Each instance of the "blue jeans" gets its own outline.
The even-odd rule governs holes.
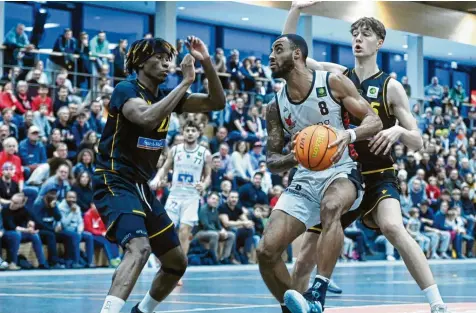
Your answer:
[[[111,260],[119,257],[119,249],[117,245],[110,242],[104,237],[99,235],[93,235],[94,241],[95,246],[97,246],[104,249],[104,251],[109,261],[111,261]]]
[[[7,262],[16,264],[18,260],[18,253],[20,245],[21,239],[21,235],[19,232],[13,231],[5,231],[3,235],[0,239],[0,257],[1,255],[2,247],[2,243],[3,241],[6,245],[7,249]]]
[[[47,230],[39,230],[39,235],[43,243],[47,245],[48,253],[48,262],[53,265],[53,264],[57,264],[59,259],[58,257],[57,246],[56,236],[54,232]]]
[[[86,249],[86,253],[88,264],[88,265],[93,264],[94,256],[94,237],[91,233],[84,231],[83,231],[81,235],[81,241],[84,242],[85,242]],[[79,245],[78,243],[78,247],[79,249]]]
[[[80,255],[79,244],[81,240],[80,234],[75,232],[67,231],[63,230],[63,231],[56,233],[56,240],[64,245],[65,251],[66,259],[71,261],[75,264],[79,264]]]
[[[242,136],[240,131],[236,130],[233,130],[228,136],[228,140],[230,144],[231,147],[232,145],[232,144],[238,141],[243,140],[247,142],[253,143],[257,141],[258,141],[258,139],[254,133],[248,132],[248,136],[245,138]]]
[[[39,263],[41,265],[46,266],[46,260],[44,255],[42,246],[42,242],[38,233],[37,234],[33,234],[21,232],[21,242],[31,242]],[[15,258],[17,258],[16,255]]]
[[[244,252],[246,253],[250,253],[252,249],[254,242],[253,235],[254,237],[254,229],[244,228],[240,228],[236,230],[236,248],[238,249],[243,246],[244,248]]]

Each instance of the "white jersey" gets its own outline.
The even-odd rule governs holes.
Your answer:
[[[293,102],[289,99],[286,84],[277,95],[277,102],[279,110],[281,122],[285,130],[292,135],[311,125],[326,125],[336,130],[343,130],[347,128],[344,122],[347,113],[343,107],[332,95],[328,83],[330,73],[325,71],[314,71],[312,87],[308,95],[302,102],[298,103]],[[335,166],[339,166],[353,161],[350,156],[347,147],[341,159]]]
[[[197,144],[197,147],[192,151],[186,150],[184,144],[180,144],[175,147],[175,152],[173,156],[174,160],[171,194],[176,196],[178,195],[199,197],[199,192],[195,189],[195,185],[201,181],[203,169],[205,164],[205,158],[206,148]]]

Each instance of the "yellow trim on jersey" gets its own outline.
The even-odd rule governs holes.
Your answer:
[[[97,172],[108,172],[116,174],[118,174],[120,173],[114,170],[110,170],[106,169],[96,168],[95,170],[95,174]]]
[[[173,222],[166,227],[160,231],[155,234],[151,236],[149,236],[149,239],[151,239],[161,234],[173,226],[174,226],[174,223]]]
[[[106,237],[109,239],[113,239],[113,238],[108,236],[108,233],[111,228],[112,228],[116,221],[114,220],[108,228],[107,227],[106,233]]]
[[[386,113],[388,117],[390,117],[388,105],[386,91],[387,91],[387,87],[388,83],[391,78],[392,77],[388,76],[385,81],[383,87],[383,102]]]
[[[322,228],[315,227],[311,227],[307,230],[321,231],[322,231]]]
[[[107,179],[105,174],[103,174],[104,182],[107,187],[112,195],[115,196],[114,192],[112,190],[108,184],[107,183]]]
[[[388,168],[380,169],[368,171],[361,172],[361,174],[365,175],[367,174],[371,174],[381,172],[383,172],[391,169],[394,170],[394,167],[390,167]]]
[[[115,139],[116,135],[117,135],[119,122],[120,116],[118,113],[116,116],[116,126],[115,131],[113,137],[113,141],[112,143],[110,156],[111,160],[111,170],[114,171],[114,162],[113,155]]]
[[[383,75],[383,71],[381,71],[380,74],[375,77],[371,78],[373,79],[376,79],[382,75]]]
[[[133,213],[145,216],[147,215],[143,212],[138,210],[132,210]]]
[[[361,219],[363,220],[361,221],[363,221],[365,217],[371,213],[378,205],[381,201],[387,198],[391,197],[391,195],[385,195],[381,197],[380,197],[376,202],[374,206],[363,215]]]

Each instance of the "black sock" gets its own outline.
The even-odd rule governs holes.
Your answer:
[[[319,275],[316,275],[315,279],[311,288],[316,291],[317,291],[319,295],[317,299],[313,299],[319,301],[322,305],[323,309],[324,307],[327,289],[330,281],[329,279]]]
[[[282,313],[292,313],[285,305],[281,305]]]

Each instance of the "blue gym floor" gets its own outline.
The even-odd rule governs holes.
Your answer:
[[[113,269],[94,269],[89,270],[22,271],[0,273],[0,313],[98,313],[109,288]],[[256,265],[242,266],[190,267],[184,277],[184,286],[176,288],[172,294],[157,308],[157,312],[225,312],[254,313],[281,312],[277,303],[264,285]],[[401,262],[390,263],[383,262],[349,263],[339,264],[335,271],[333,279],[345,290],[342,295],[328,295],[326,313],[339,312],[375,312],[430,313],[427,306],[412,306],[407,304],[425,303],[425,298]],[[476,260],[463,260],[461,261],[435,261],[430,264],[444,299],[456,313],[476,313]],[[145,269],[122,312],[130,312],[131,307],[141,300],[148,289],[155,272],[151,269]]]

